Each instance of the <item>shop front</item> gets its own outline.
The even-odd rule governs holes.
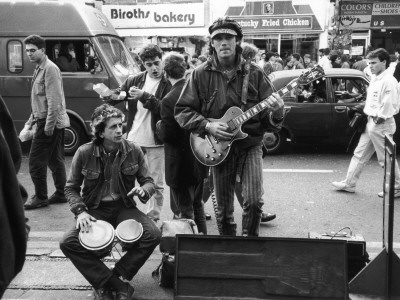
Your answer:
[[[156,4],[152,3],[123,5],[119,4],[106,4],[102,5],[101,10],[108,18],[120,36],[124,38],[125,45],[137,54],[146,44],[151,43],[159,45],[165,52],[172,51],[176,51],[190,55],[197,53],[201,53],[207,42],[207,26],[209,22],[209,0],[194,0],[185,2],[181,1],[162,1]]]
[[[307,0],[299,1],[293,0],[285,1],[277,0],[275,1],[246,1],[242,7],[236,6],[229,7],[226,14],[239,22],[243,28],[244,34],[244,41],[255,44],[262,51],[277,51],[284,57],[293,53],[298,53],[302,56],[309,53],[315,61],[318,57],[318,49],[321,47],[326,47],[326,38],[324,34],[326,19],[329,9],[329,0]]]
[[[351,53],[354,55],[366,55],[369,44],[373,49],[380,48],[384,48],[394,55],[395,49],[400,48],[400,1],[387,2],[379,1],[342,1],[340,4],[340,26],[351,29],[353,33],[352,36],[352,46]]]

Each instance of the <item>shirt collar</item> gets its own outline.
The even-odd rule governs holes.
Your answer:
[[[388,67],[387,69],[380,74],[376,76],[375,75],[375,80],[379,80],[386,76],[388,74],[389,74],[390,71]]]
[[[47,61],[47,55],[45,55],[42,62],[41,61],[40,65],[37,65],[36,68],[37,70],[37,68],[44,69],[44,66]]]

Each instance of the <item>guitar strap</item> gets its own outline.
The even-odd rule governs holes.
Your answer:
[[[248,86],[249,82],[250,66],[252,58],[250,54],[246,59],[246,61],[244,67],[244,75],[242,89],[241,99],[242,105],[241,107],[242,111],[245,111],[245,107],[247,103]]]

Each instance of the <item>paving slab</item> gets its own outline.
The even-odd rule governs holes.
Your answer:
[[[23,269],[11,283],[2,300],[21,299],[39,299],[43,300],[52,299],[92,299],[91,287],[84,277],[80,274],[68,259],[62,258],[51,258],[35,259],[31,257],[26,260]],[[131,282],[135,289],[134,299],[147,299],[168,300],[173,299],[173,290],[160,287],[157,280],[150,275],[156,269],[160,262],[161,258],[159,255],[154,255],[154,259],[149,259]],[[110,267],[115,262],[106,260],[105,264]]]

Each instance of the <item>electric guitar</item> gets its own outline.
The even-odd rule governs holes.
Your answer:
[[[234,137],[230,140],[220,140],[208,133],[206,134],[190,133],[190,145],[196,159],[201,163],[207,166],[215,166],[221,163],[225,160],[229,153],[231,146],[234,141],[246,138],[248,135],[241,130],[241,126],[247,121],[269,107],[266,101],[270,98],[267,98],[245,112],[243,112],[239,107],[232,107],[228,109],[222,118],[218,119],[207,119],[211,122],[222,122],[227,124],[231,132],[234,133]],[[307,70],[298,78],[293,80],[287,85],[278,91],[279,96],[281,97],[300,85],[306,85],[324,76],[324,72],[321,66],[317,65],[311,69]]]

